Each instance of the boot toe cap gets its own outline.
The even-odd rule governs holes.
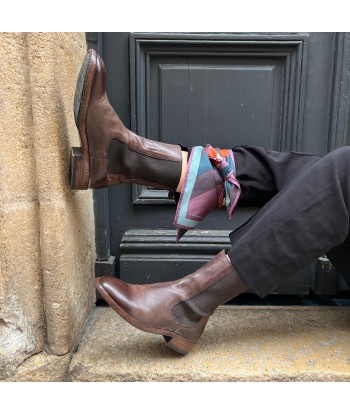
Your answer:
[[[127,311],[130,307],[130,302],[132,298],[132,290],[130,284],[126,283],[115,277],[104,276],[96,278],[95,284],[99,292],[104,299],[114,308],[117,306]]]

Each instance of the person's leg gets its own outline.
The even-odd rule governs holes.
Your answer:
[[[320,156],[303,153],[293,152],[284,152],[268,151],[262,148],[250,146],[241,146],[233,149],[234,153],[237,170],[237,178],[240,183],[242,192],[239,203],[240,206],[256,206],[261,207],[305,170],[312,166],[316,161],[320,160]],[[347,282],[350,288],[350,242],[348,240],[338,246],[333,248],[326,254],[332,263]],[[245,227],[237,231],[236,238],[238,238],[240,232],[245,232]]]
[[[71,156],[71,187],[75,189],[98,188],[124,183],[136,183],[174,192],[181,192],[187,170],[187,161],[188,153],[182,146],[157,142],[141,137],[126,129],[108,101],[105,89],[105,72],[103,60],[93,51],[89,51],[85,59],[78,79],[74,105],[75,119],[81,141],[81,148],[73,148]],[[176,282],[149,286],[129,285],[115,278],[103,277],[96,280],[96,284],[102,296],[129,322],[139,328],[155,333],[163,334],[169,346],[181,353],[188,353],[203,331],[209,316],[217,306],[248,288],[234,271],[226,254],[222,252],[195,273]],[[213,167],[213,174],[209,176],[201,190],[217,192],[216,188],[224,186],[219,174]]]
[[[82,142],[82,149],[73,151],[71,183],[72,188],[103,187],[126,182],[140,183],[179,192],[186,167],[187,154],[179,146],[160,143],[140,137],[125,128],[108,102],[104,88],[104,71],[103,62],[92,52],[83,66],[82,73],[85,80],[78,83],[77,98],[75,105],[76,120]],[[222,252],[197,272],[175,282],[142,286],[131,286],[116,279],[104,278],[97,279],[97,287],[114,308],[129,322],[142,330],[163,334],[170,346],[182,353],[187,353],[200,336],[209,317],[218,306],[242,292],[249,286],[258,293],[264,295],[261,286],[262,280],[253,276],[242,267],[242,279],[226,255]],[[237,156],[240,150],[236,148],[238,177],[243,187],[241,203],[258,201],[257,207],[269,201],[267,208],[239,230],[230,236],[234,247],[229,252],[231,261],[239,267],[251,258],[251,253],[244,250],[248,240],[255,234],[251,230],[257,223],[264,227],[259,218],[265,218],[267,229],[276,217],[276,211],[280,213],[289,202],[295,203],[295,196],[303,198],[306,194],[297,191],[299,186],[292,186],[306,172],[312,171],[304,166],[320,163],[314,156],[297,157],[275,152],[265,152],[270,160],[265,171],[271,170],[272,180],[267,186],[267,178],[259,176],[254,184],[249,183],[254,177],[254,170],[247,173],[247,178]],[[314,259],[315,250],[311,243],[311,255],[297,250],[298,246],[291,245],[300,265],[303,261],[300,256]],[[282,232],[280,236],[289,240],[294,230],[289,229],[289,233],[282,227],[284,220],[287,224],[291,214],[290,210],[277,230]],[[272,268],[266,274],[267,288],[276,277]],[[329,230],[329,248],[334,247],[336,229]],[[311,187],[315,190],[315,185],[323,184],[323,178],[319,173]],[[283,258],[285,252],[278,252],[288,269],[291,257]],[[331,182],[337,174],[328,166],[331,173]],[[331,207],[327,205],[329,209],[322,209],[322,214],[329,213]],[[301,184],[306,185],[309,179],[303,178]],[[298,204],[297,214],[304,213]],[[283,193],[289,193],[285,199],[279,197]],[[304,159],[299,170],[297,161]],[[252,197],[252,189],[259,190]],[[235,246],[237,246],[241,254],[236,253]],[[281,193],[274,197],[281,188]],[[246,232],[249,238],[244,238]],[[307,197],[304,202],[309,203]]]
[[[105,277],[97,279],[96,285],[102,295],[117,312],[127,321],[142,330],[164,335],[170,347],[184,354],[188,353],[202,333],[209,317],[217,307],[244,291],[249,287],[260,296],[268,294],[282,280],[293,274],[325,253],[345,242],[349,231],[350,193],[350,146],[335,151],[318,160],[296,177],[275,196],[245,225],[230,235],[232,246],[227,255],[222,252],[207,264],[195,273],[176,281],[145,285],[130,285],[116,279]]]
[[[350,147],[343,147],[332,152],[320,159],[304,170],[288,184],[274,197],[246,224],[232,233],[230,237],[232,246],[228,254],[234,267],[243,280],[250,286],[252,290],[262,297],[270,293],[282,279],[286,279],[322,255],[343,244],[349,232],[350,194]]]
[[[240,184],[241,190],[241,194],[238,206],[261,207],[265,204],[289,183],[294,180],[297,176],[310,167],[322,157],[305,153],[269,151],[261,147],[249,146],[238,146],[233,148],[233,153],[235,158],[236,170],[236,177]]]
[[[126,128],[108,101],[105,88],[105,67],[102,60],[95,51],[90,50],[85,57],[77,82],[74,103],[74,114],[81,141],[81,148],[72,148],[70,181],[72,189],[81,189],[105,187],[122,183],[135,183],[173,191],[179,191],[183,180],[182,176],[186,169],[187,153],[182,150],[181,146],[150,140],[137,135]]]
[[[194,273],[178,280],[161,283],[139,285],[126,283],[117,278],[109,277],[101,277],[96,279],[96,286],[100,294],[115,311],[128,322],[138,329],[148,332],[163,335],[168,346],[182,354],[186,354],[192,349],[204,330],[208,320],[218,306],[245,291],[248,287],[233,268],[229,259],[225,252],[221,251],[218,255]]]

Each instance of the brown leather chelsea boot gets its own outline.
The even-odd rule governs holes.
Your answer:
[[[114,277],[101,277],[96,279],[96,286],[101,295],[114,310],[124,319],[138,329],[148,332],[163,335],[169,347],[184,355],[191,350],[203,332],[209,318],[214,312],[218,306],[247,290],[248,286],[242,280],[233,267],[230,260],[225,251],[221,252],[197,271],[181,279],[169,282],[140,285],[126,283]]]
[[[105,88],[105,65],[100,56],[93,50],[89,50],[85,57],[78,77],[74,100],[74,112],[75,122],[79,132],[82,147],[72,147],[71,152],[71,160],[70,183],[72,189],[81,189],[105,187],[122,183],[136,183],[162,189],[175,191],[181,175],[182,155],[180,146],[158,142],[136,135],[125,127],[108,101]]]

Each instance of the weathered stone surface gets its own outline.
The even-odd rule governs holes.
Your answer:
[[[4,382],[61,382],[66,381],[69,366],[72,355],[72,352],[62,356],[53,355],[46,352],[42,352],[29,358],[20,365],[11,377],[1,381]]]
[[[80,335],[85,322],[94,304],[95,292],[93,284],[95,252],[94,243],[94,223],[91,191],[75,192],[69,188],[69,150],[71,146],[79,146],[79,136],[74,122],[73,105],[75,83],[86,48],[84,33],[0,33],[0,51],[2,58],[0,69],[0,131],[1,141],[0,164],[0,378],[8,377],[22,361],[43,350],[45,341],[50,352],[59,355],[67,354]]]
[[[29,355],[41,351],[43,346],[44,322],[44,317],[42,284],[40,276],[40,252],[38,248],[38,213],[36,208],[9,210],[6,206],[2,208],[1,233],[3,240],[0,250],[1,254],[1,295],[0,304],[1,308],[0,327],[0,379],[8,374],[24,359]]]
[[[93,223],[91,216],[90,206],[86,206],[86,199],[84,193],[77,193],[62,205],[55,203],[52,207],[47,203],[41,207],[41,219],[48,224],[42,234],[42,243],[47,247],[42,253],[42,260],[44,272],[44,283],[46,307],[45,307],[47,326],[47,340],[51,352],[57,354],[64,354],[68,352],[76,340],[81,334],[83,326],[94,303],[95,296],[93,264],[92,258],[95,258],[94,247],[91,232],[91,223]],[[83,223],[89,224],[85,229]]]
[[[71,381],[312,381],[350,381],[350,308],[282,308],[262,309],[231,307],[220,307],[209,322],[203,335],[193,351],[189,355],[182,357],[166,346],[161,336],[141,332],[125,322],[110,308],[97,308],[70,366],[69,377]]]
[[[43,297],[40,262],[39,208],[35,180],[35,166],[32,131],[31,95],[29,85],[29,69],[26,34],[20,33],[1,33],[0,38],[0,51],[2,58],[0,69],[0,134],[1,140],[0,163],[0,379],[9,375],[21,361],[32,354],[42,350],[44,338],[44,318]]]
[[[42,262],[48,347],[53,354],[65,354],[70,350],[94,304],[95,292],[93,283],[95,254],[94,237],[94,223],[91,192],[75,192],[70,190],[68,181],[69,173],[69,154],[71,146],[80,145],[79,139],[73,116],[73,103],[76,81],[82,60],[86,52],[85,33],[29,33],[28,38],[28,51],[30,66],[31,95],[33,110],[33,129],[38,195],[40,207],[41,258]]]

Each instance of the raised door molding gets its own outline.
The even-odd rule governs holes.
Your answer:
[[[131,128],[139,134],[153,139],[172,143],[197,144],[203,145],[209,142],[222,147],[247,143],[277,150],[297,150],[302,147],[303,106],[305,99],[305,86],[309,33],[268,35],[264,34],[153,34],[131,33],[130,39]],[[173,203],[167,199],[167,192],[134,185],[133,194],[133,204]]]

